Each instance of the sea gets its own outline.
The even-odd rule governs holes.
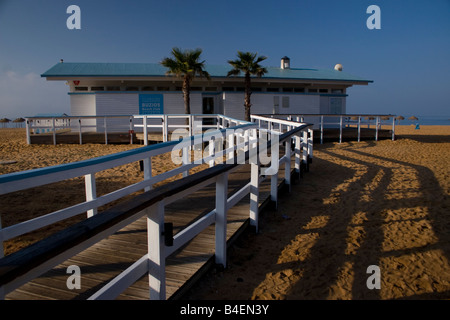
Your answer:
[[[421,116],[417,115],[415,116],[419,119],[417,120],[409,120],[407,119],[411,116],[409,115],[410,116],[405,116],[404,115],[405,119],[400,121],[400,125],[418,124],[421,125],[450,125],[450,116]]]

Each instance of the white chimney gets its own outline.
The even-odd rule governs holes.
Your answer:
[[[290,69],[290,60],[287,56],[283,56],[285,57],[281,58],[281,69]]]

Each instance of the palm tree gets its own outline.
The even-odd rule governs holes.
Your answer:
[[[179,48],[173,48],[171,53],[172,53],[173,58],[166,57],[161,62],[162,65],[168,68],[167,75],[173,75],[184,78],[182,88],[184,98],[185,110],[185,114],[190,114],[190,87],[193,80],[196,76],[206,77],[209,81],[210,77],[209,73],[203,70],[205,61],[199,61],[202,49],[188,50],[182,50]]]
[[[233,60],[229,60],[228,63],[234,68],[228,72],[227,76],[238,75],[242,72],[245,76],[245,98],[244,102],[245,112],[245,120],[250,122],[251,99],[250,101],[251,91],[251,75],[260,77],[267,73],[267,69],[258,64],[268,58],[264,56],[257,56],[257,53],[245,52],[238,51],[237,55],[239,59]]]

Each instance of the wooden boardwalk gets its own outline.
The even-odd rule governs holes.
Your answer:
[[[24,285],[6,295],[7,300],[69,300],[87,299],[98,290],[128,267],[147,253],[147,222],[145,216],[112,235],[66,261],[43,275]],[[178,299],[192,283],[202,275],[214,262],[214,243],[215,232],[214,225],[211,225],[187,244],[168,257],[166,261],[166,290],[168,299]],[[181,199],[166,207],[165,216],[166,222],[174,223],[174,235],[195,220],[215,208],[215,186],[211,185],[185,198]],[[234,237],[248,225],[249,214],[249,195],[228,211],[227,241],[229,245]],[[124,299],[145,300],[149,299],[149,291],[148,276],[144,276],[121,294],[117,299]],[[245,165],[230,174],[228,191],[230,196],[249,181],[250,173],[250,165]],[[66,283],[70,274],[66,273],[69,265],[77,265],[81,271],[81,289],[68,290]],[[260,208],[270,196],[270,178],[260,184]],[[279,185],[283,184],[284,170],[284,164],[279,171]]]

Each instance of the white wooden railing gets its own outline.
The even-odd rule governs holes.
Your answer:
[[[277,118],[280,119],[293,120],[298,122],[302,122],[306,121],[314,125],[314,128],[318,128],[320,135],[320,143],[323,144],[324,138],[324,129],[329,128],[339,128],[339,143],[341,143],[343,139],[343,130],[347,127],[353,126],[357,128],[357,141],[360,142],[361,136],[361,127],[367,125],[367,129],[373,125],[375,129],[374,139],[378,142],[379,135],[379,131],[382,125],[391,126],[391,136],[392,140],[395,140],[395,115],[371,114],[272,114],[261,114],[260,116]]]
[[[86,201],[82,203],[27,221],[0,229],[0,242],[87,211],[89,219],[81,222],[93,235],[87,236],[75,231],[64,233],[53,242],[52,254],[43,261],[41,251],[52,246],[52,241],[40,250],[24,249],[0,259],[0,298],[81,251],[143,216],[147,216],[148,226],[148,253],[141,258],[92,296],[91,299],[113,299],[147,272],[149,273],[150,299],[165,299],[165,258],[214,222],[216,233],[216,243],[215,259],[218,264],[226,265],[226,212],[250,193],[250,224],[258,228],[258,204],[260,183],[265,176],[271,176],[271,198],[276,204],[278,197],[278,167],[285,165],[285,184],[291,186],[291,157],[295,158],[295,171],[300,173],[302,165],[308,165],[313,154],[311,124],[261,117],[253,117],[253,121],[266,124],[270,129],[259,129],[256,123],[241,122],[236,126],[207,132],[200,136],[188,136],[180,140],[161,143],[94,159],[63,165],[9,174],[0,176],[0,195],[80,176],[85,176]],[[173,239],[173,245],[167,246],[164,242],[164,210],[165,206],[212,183],[216,183],[216,208],[177,234]],[[95,173],[107,169],[140,160],[144,160],[144,179],[140,182],[99,197],[95,193]],[[177,149],[182,151],[182,166],[157,176],[151,177],[151,157]],[[227,196],[228,174],[246,163],[251,165],[251,180],[231,197]],[[101,215],[96,215],[96,210],[100,206],[142,189],[148,191],[132,199],[132,203],[120,210],[106,211]],[[209,152],[200,162],[191,160],[187,152],[199,143],[208,142]],[[183,172],[184,178],[171,183],[169,188],[158,188],[151,190],[153,184],[161,181]],[[189,170],[202,163],[209,163],[211,168],[188,177]],[[270,150],[270,168],[261,167],[262,152]],[[235,124],[234,120],[221,116],[220,126]],[[279,143],[285,143],[284,156],[279,157]],[[264,137],[268,132],[270,136],[269,144]],[[215,146],[223,145],[226,140],[226,147],[222,149]],[[72,243],[68,250],[65,241]],[[32,253],[27,256],[23,251]],[[63,244],[63,249],[57,249]]]
[[[108,133],[119,131],[133,133],[133,115],[109,115],[107,116],[69,116],[47,117],[26,117],[26,130],[27,144],[31,144],[31,135],[33,134],[52,133],[52,141],[55,146],[57,142],[57,136],[59,133],[74,132],[78,133],[79,144],[83,144],[83,132],[103,132],[105,139],[105,144],[108,144]],[[124,123],[121,126],[116,123],[113,125],[108,125],[108,122],[113,121],[120,121]],[[133,135],[130,133],[130,144],[133,144]]]
[[[215,128],[219,129],[238,125],[245,124],[245,121],[236,119],[218,114],[212,114],[208,115],[202,114],[160,114],[156,115],[119,115],[97,116],[70,116],[48,117],[26,117],[26,130],[27,144],[31,144],[31,136],[41,134],[52,134],[52,141],[55,146],[57,143],[57,135],[61,133],[77,133],[79,144],[83,144],[83,133],[92,132],[103,133],[105,144],[108,144],[108,135],[114,132],[128,132],[130,135],[130,144],[134,144],[133,135],[135,131],[143,132],[144,144],[148,146],[148,133],[153,132],[162,133],[163,142],[169,141],[171,129],[185,128],[189,131],[189,135],[193,135],[201,130]]]

